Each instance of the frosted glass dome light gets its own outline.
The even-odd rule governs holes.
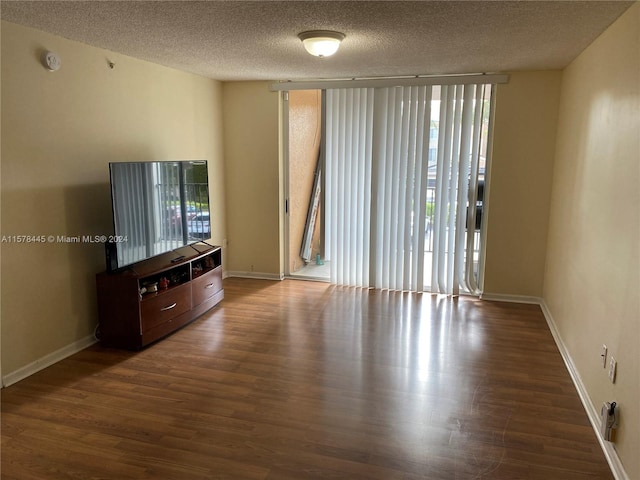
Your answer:
[[[345,38],[345,34],[333,31],[318,30],[314,31],[308,31],[297,34],[309,54],[322,58],[330,56],[336,53],[340,45],[341,41]]]

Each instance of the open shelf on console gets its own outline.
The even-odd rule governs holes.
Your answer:
[[[178,265],[170,269],[138,279],[139,290],[143,300],[151,296],[155,296],[167,291],[180,285],[187,283],[191,280],[190,275],[190,265],[188,261],[187,263]]]
[[[222,264],[221,254],[221,250],[216,250],[205,255],[191,262],[191,278],[192,280],[213,270],[221,266]]]

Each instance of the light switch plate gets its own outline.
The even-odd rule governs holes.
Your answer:
[[[612,383],[615,383],[617,366],[617,362],[613,356],[611,356],[610,359],[608,376]]]

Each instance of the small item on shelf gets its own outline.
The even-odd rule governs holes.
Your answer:
[[[143,286],[146,290],[146,292],[157,292],[158,290],[158,283],[156,282],[147,282],[149,283],[145,283]]]
[[[205,261],[205,267],[209,269],[214,268],[214,264],[213,260],[211,256],[207,256],[204,261]]]
[[[192,273],[194,277],[199,275],[201,274],[203,269],[201,265],[201,264],[197,263],[199,264],[195,264],[192,269]]]
[[[159,282],[159,285],[160,289],[164,289],[163,290],[168,288],[170,283],[168,279],[166,277],[162,277]]]

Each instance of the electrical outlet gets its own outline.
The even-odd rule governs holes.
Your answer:
[[[602,346],[601,355],[601,359],[602,367],[605,368],[606,368],[607,364],[607,347],[604,343]]]
[[[617,362],[613,356],[610,357],[608,376],[612,383],[615,383],[617,366]]]
[[[604,440],[614,442],[618,425],[619,410],[617,406],[616,402],[604,402],[601,411],[601,419],[600,432]]]

